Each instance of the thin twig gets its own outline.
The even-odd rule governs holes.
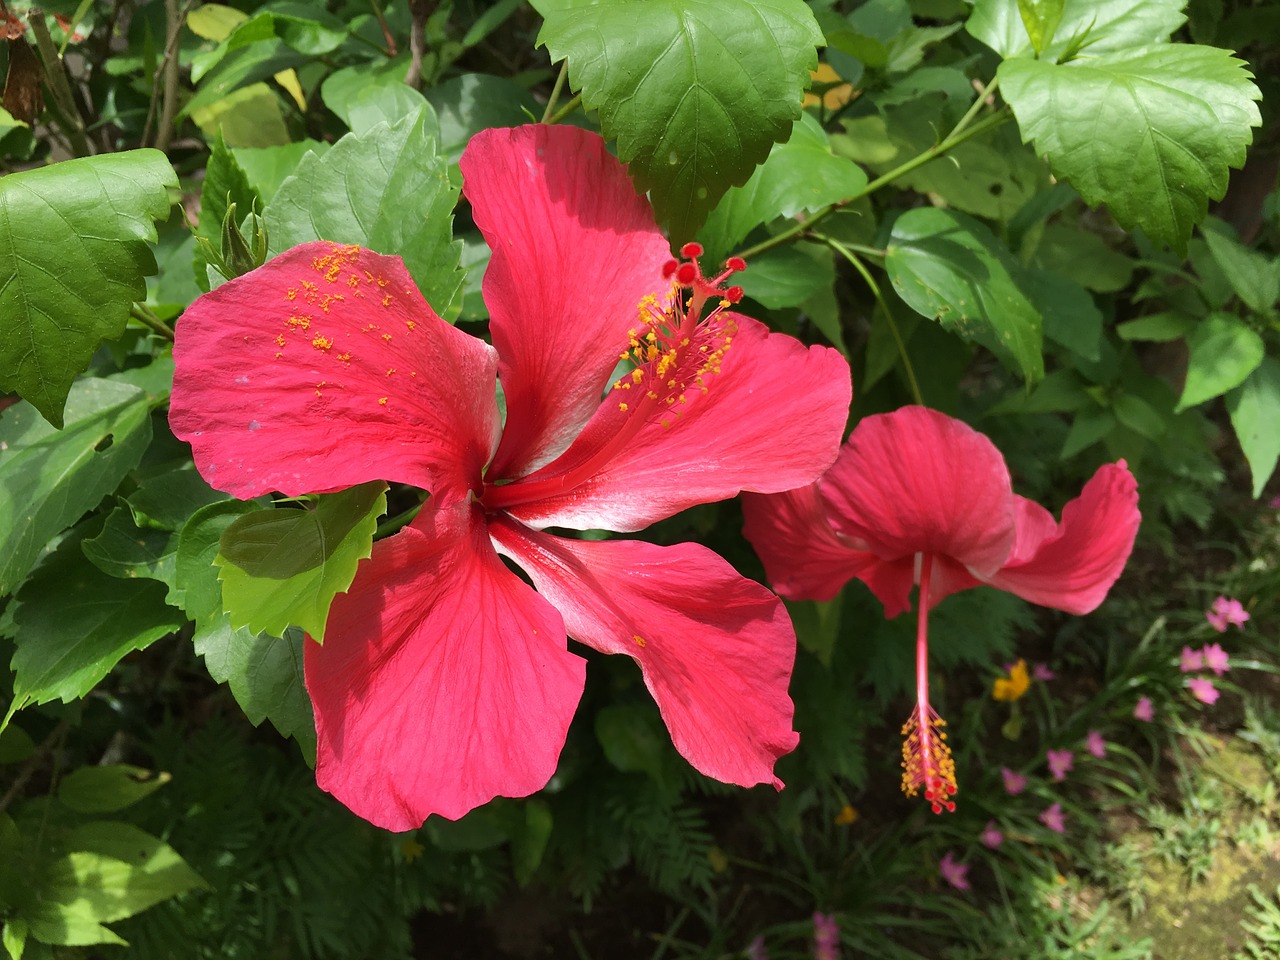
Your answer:
[[[426,50],[426,42],[425,29],[427,21],[437,5],[437,0],[410,0],[411,21],[410,40],[411,63],[405,77],[405,83],[416,89],[422,84],[422,68]]]
[[[52,111],[71,143],[76,156],[90,156],[95,152],[86,135],[84,122],[75,101],[63,62],[59,56],[42,16],[31,16],[28,24],[37,42],[37,48],[44,70],[46,81],[52,96],[51,106],[57,107]]]
[[[543,122],[553,125],[560,122],[580,106],[582,98],[580,93],[574,95],[565,105],[551,117]]]
[[[924,402],[920,388],[904,342],[892,313],[880,290],[879,286],[860,259],[845,245],[831,237],[813,233],[812,238],[822,242],[843,256],[860,274],[870,289],[877,303],[885,316],[901,357],[912,395],[917,404],[923,406]]]
[[[161,113],[156,133],[155,148],[163,151],[167,149],[174,131],[174,119],[177,108],[177,90],[179,79],[179,59],[176,53],[177,41],[183,22],[179,15],[177,0],[164,0],[167,29],[163,75],[163,91]]]
[[[378,0],[370,0],[371,6],[382,31],[386,42],[386,46],[385,53],[389,59],[393,59],[397,54],[397,49],[395,41],[381,6]]]
[[[547,102],[541,122],[547,124],[554,109],[567,76],[567,59],[562,64]]]
[[[153,331],[171,342],[175,339],[174,331],[154,314],[141,304],[134,304],[130,310],[130,316]]]

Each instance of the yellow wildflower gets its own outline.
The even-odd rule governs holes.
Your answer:
[[[994,681],[992,696],[996,701],[1013,702],[1023,696],[1029,687],[1029,678],[1026,660],[1020,659],[1010,669],[1008,677],[999,677]]]

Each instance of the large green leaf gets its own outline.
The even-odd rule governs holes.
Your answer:
[[[1184,252],[1193,225],[1204,218],[1209,200],[1224,196],[1230,167],[1240,167],[1260,116],[1255,100],[1261,96],[1243,62],[1221,49],[1183,44],[1157,44],[1059,65],[1043,61],[1016,59],[1003,61],[998,71],[1001,91],[1015,113],[1023,138],[1048,160],[1056,175],[1069,181],[1089,205],[1106,204],[1122,226],[1142,228],[1152,239]]]
[[[46,543],[112,491],[141,458],[151,439],[148,397],[138,388],[105,380],[88,379],[75,383],[66,403],[66,428],[56,432],[29,404],[18,404],[0,414],[0,596],[9,592],[26,576]]]
[[[231,627],[229,614],[223,611],[221,586],[215,561],[223,532],[239,518],[254,512],[258,504],[231,500],[206,506],[196,511],[181,531],[177,561],[175,594],[189,617],[196,621],[194,640],[195,652],[202,656],[213,680],[226,684],[253,725],[269,719],[282,735],[295,737],[309,760],[315,756],[315,731],[311,705],[302,678],[302,632],[289,629],[283,639]]]
[[[162,901],[205,884],[170,846],[130,824],[98,820],[75,828],[67,838],[71,852],[53,862],[40,879],[40,888],[26,916],[32,936],[49,944],[82,945],[125,942],[102,924],[134,915]]]
[[[386,511],[386,483],[376,481],[317,498],[315,508],[262,510],[237,518],[223,533],[217,558],[225,608],[231,613],[231,625],[280,636],[291,625],[300,627],[321,643],[332,598],[350,586],[360,560],[369,557],[378,519]]]
[[[539,104],[527,89],[507,78],[491,75],[468,73],[453,78],[430,89],[425,95],[437,114],[440,128],[440,150],[455,163],[473,134],[489,127],[514,126],[529,122],[529,118],[539,116]]]
[[[1238,318],[1226,313],[1213,313],[1202,320],[1187,338],[1189,357],[1185,384],[1176,409],[1181,411],[1224,393],[1242,384],[1261,363],[1265,354],[1265,345],[1259,334]]]
[[[67,161],[0,177],[0,312],[5,329],[0,341],[0,391],[17,391],[57,427],[63,426],[63,405],[75,376],[85,368],[102,339],[115,339],[123,333],[132,303],[146,298],[145,275],[156,272],[156,263],[147,243],[158,239],[153,221],[167,217],[170,205],[168,188],[177,186],[176,176],[164,154],[154,150],[138,150]]]
[[[1253,310],[1264,314],[1270,311],[1280,297],[1280,259],[1272,258],[1243,246],[1228,225],[1211,217],[1201,224],[1201,231],[1209,251],[1235,294]]]
[[[1182,10],[1187,0],[1068,0],[1064,2],[992,0],[975,0],[966,28],[968,32],[1007,59],[1036,56],[1023,8],[1034,8],[1032,20],[1039,23],[1042,30],[1056,20],[1051,39],[1044,44],[1041,59],[1053,62],[1080,38],[1086,37],[1088,44],[1084,51],[1088,54],[1119,51],[1130,47],[1165,41],[1185,20]]]
[[[108,517],[101,532],[82,542],[83,553],[101,571],[117,578],[134,578],[141,577],[159,581],[169,586],[173,586],[178,536],[172,532],[138,527],[127,506],[117,506]]]
[[[1280,457],[1280,361],[1266,356],[1244,383],[1227,396],[1227,406],[1233,427],[1252,472],[1254,498],[1260,496]]]
[[[766,160],[741,187],[731,188],[709,216],[698,237],[711,255],[726,255],[757,226],[781,217],[792,217],[802,211],[815,211],[822,207],[849,198],[867,186],[866,174],[852,161],[833,154],[826,134],[816,120],[806,113],[795,125],[790,138],[784,143],[775,145]]]
[[[449,180],[447,159],[439,155],[431,132],[436,125],[428,106],[393,126],[377,125],[361,136],[347,134],[322,156],[304,155],[295,174],[282,184],[264,213],[273,254],[303,242],[320,239],[363,246],[384,254],[401,256],[427,301],[440,313],[451,303],[464,277],[459,268],[461,245],[452,240],[452,212],[460,189]]]
[[[197,629],[194,639],[194,651],[204,658],[206,669],[216,682],[225,683],[250,722],[256,726],[268,718],[282,736],[295,737],[309,761],[314,762],[316,739],[313,711],[305,686],[303,671],[303,646],[306,642],[300,630],[288,630],[283,638],[262,634],[258,636],[246,628],[231,628],[229,614],[224,614],[211,624]]]
[[[84,557],[78,535],[69,536],[43,561],[17,595],[15,615],[14,707],[60,699],[67,702],[84,697],[126,654],[180,628],[185,620],[179,612],[165,603],[165,587],[148,579],[118,579],[101,572]]]
[[[169,782],[171,775],[164,772],[157,774],[147,769],[125,764],[108,764],[81,767],[66,775],[58,785],[58,798],[63,804],[80,813],[106,813],[118,811],[141,800]]]
[[[786,139],[800,113],[801,95],[817,62],[816,46],[825,42],[811,11],[800,0],[538,0],[533,4],[546,19],[537,44],[546,46],[554,62],[567,59],[571,86],[581,90],[585,107],[598,110],[604,135],[617,141],[619,154],[640,190],[649,192],[657,214],[678,244],[691,239],[729,186],[743,184],[775,143]]]
[[[961,213],[926,207],[908,211],[895,221],[884,263],[894,288],[906,303],[922,315],[937,319],[941,325],[964,339],[982,344],[1017,368],[1029,383],[1043,377],[1042,314],[1019,283],[1022,268],[987,227]]]

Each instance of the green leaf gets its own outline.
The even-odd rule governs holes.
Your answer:
[[[859,193],[868,185],[866,175],[855,163],[833,154],[826,134],[815,119],[806,114],[795,124],[790,138],[784,143],[775,145],[767,158],[742,187],[731,188],[711,213],[698,236],[713,259],[725,256],[757,226],[781,217],[793,217],[802,211],[811,212]]]
[[[191,462],[187,461],[177,468],[150,476],[140,482],[137,490],[124,497],[138,526],[169,531],[179,531],[197,510],[206,505],[228,499],[227,494],[213,489],[199,474]]]
[[[147,647],[152,641],[180,629],[185,619],[165,602],[165,590],[160,584],[144,579],[122,580],[106,575],[86,560],[81,550],[80,536],[71,535],[43,561],[18,593],[15,614],[14,705],[83,698],[127,653]]]
[[[282,736],[296,738],[310,764],[314,764],[316,737],[312,706],[305,687],[303,671],[303,646],[306,641],[299,630],[288,630],[283,638],[254,634],[246,628],[232,629],[229,614],[224,613],[211,623],[198,627],[194,639],[194,651],[204,658],[206,669],[216,682],[226,684],[249,721],[256,727],[268,718]]]
[[[231,152],[246,176],[251,188],[264,204],[269,204],[282,183],[295,172],[302,158],[309,152],[322,155],[328,150],[329,144],[307,138],[298,142],[274,146],[233,148]]]
[[[440,130],[440,152],[456,163],[465,146],[474,134],[485,128],[520,125],[540,116],[542,108],[528,90],[506,77],[469,73],[455,77],[428,90],[426,96],[437,114]]]
[[[1265,354],[1265,345],[1258,333],[1236,317],[1223,313],[1212,313],[1200,322],[1187,339],[1189,354],[1187,374],[1182,394],[1175,409],[1179,412],[1220,395],[1240,385],[1261,363]]]
[[[1060,453],[1060,459],[1067,460],[1105,437],[1113,431],[1117,425],[1117,419],[1110,409],[1094,408],[1079,411],[1073,421]]]
[[[595,719],[595,735],[610,764],[621,772],[645,772],[657,783],[663,782],[663,772],[666,736],[654,711],[647,706],[633,705],[611,705],[601,708]]]
[[[1088,360],[1097,360],[1103,333],[1103,317],[1089,292],[1075,282],[1051,272],[1029,268],[1024,268],[1016,274],[1019,285],[1026,293],[1042,316],[1044,333],[1046,337]]]
[[[1018,0],[1019,13],[1035,52],[1039,55],[1052,41],[1063,16],[1064,0]]]
[[[833,258],[830,249],[810,243],[776,248],[754,258],[746,271],[734,278],[740,282],[747,296],[771,309],[778,309],[803,304],[824,289],[832,287],[835,277]]]
[[[529,883],[543,859],[552,830],[554,821],[551,809],[545,802],[535,797],[527,800],[522,804],[524,811],[524,822],[521,829],[517,830],[511,839],[511,853],[513,873],[518,885],[524,887]]]
[[[35,745],[29,734],[14,723],[11,723],[0,732],[0,764],[8,764],[21,762],[29,758],[35,752]],[[4,844],[0,844],[2,850]]]
[[[153,221],[167,217],[170,205],[168,188],[177,186],[177,179],[165,155],[157,150],[137,150],[61,162],[0,177],[0,316],[4,316],[5,336],[0,339],[0,391],[18,392],[57,428],[63,425],[63,406],[75,376],[86,367],[102,339],[116,339],[123,333],[132,303],[146,298],[145,275],[156,272],[155,260],[147,244],[158,239]]]
[[[894,223],[884,263],[894,288],[906,303],[922,315],[937,319],[945,329],[987,347],[1033,382],[1043,377],[1042,315],[1017,282],[1023,268],[984,225],[960,213],[933,208],[919,208],[906,212]]]
[[[108,517],[101,533],[82,542],[82,548],[85,555],[98,569],[111,576],[124,579],[142,577],[159,581],[169,586],[173,586],[178,536],[167,531],[138,528],[127,506],[118,506]]]
[[[1190,317],[1179,313],[1164,312],[1145,316],[1120,324],[1115,330],[1121,339],[1128,341],[1141,341],[1168,342],[1188,336],[1196,327],[1195,321]]]
[[[534,4],[546,21],[536,43],[546,46],[553,61],[568,60],[570,85],[581,90],[585,107],[598,110],[604,137],[617,140],[619,158],[626,164],[640,191],[650,193],[657,214],[677,244],[690,240],[729,186],[743,184],[775,143],[784,140],[800,115],[801,95],[817,62],[816,46],[825,42],[809,8],[800,0],[538,0]]]
[[[1268,313],[1280,297],[1280,259],[1271,258],[1243,246],[1228,225],[1209,217],[1200,227],[1209,251],[1234,291],[1244,303],[1258,313]]]
[[[151,440],[148,397],[134,386],[88,378],[75,383],[66,401],[66,427],[58,433],[28,404],[17,404],[0,415],[0,596],[9,593],[27,574],[47,542],[98,503],[136,466]]]
[[[1112,248],[1097,234],[1081,228],[1053,223],[1045,226],[1035,249],[1032,262],[1035,266],[1055,272],[1094,292],[1105,293],[1118,292],[1128,285],[1134,272],[1134,263],[1130,258]]]
[[[1157,440],[1165,433],[1169,425],[1169,421],[1147,401],[1132,393],[1125,393],[1116,397],[1111,408],[1119,423],[1148,439]]]
[[[289,625],[296,625],[321,643],[332,599],[351,585],[359,561],[370,556],[377,519],[386,511],[386,484],[377,480],[341,492],[318,497],[314,509],[277,509],[258,511],[236,519],[223,534],[216,562],[222,584],[224,605],[231,615],[231,625],[280,636]]]
[[[207,137],[222,136],[228,146],[240,148],[263,148],[288,144],[290,137],[278,96],[267,83],[259,81],[240,86],[223,96],[191,109],[191,118]]]
[[[426,101],[422,94],[404,83],[405,67],[401,62],[375,65],[363,64],[334,72],[320,85],[323,102],[356,134],[362,136],[380,121],[393,125],[423,109]],[[439,141],[439,129],[433,110],[427,104],[426,133],[435,140]]]
[[[1253,497],[1259,497],[1280,459],[1280,362],[1272,357],[1265,357],[1240,387],[1227,394],[1226,402],[1232,425],[1251,470],[1253,482]]]
[[[29,930],[26,921],[16,918],[8,920],[0,931],[0,944],[5,948],[10,960],[22,960],[27,937]]]
[[[794,625],[798,644],[816,656],[825,667],[831,666],[834,647],[840,632],[843,593],[839,593],[833,600],[827,602],[807,601],[784,601]]]
[[[1040,56],[1042,60],[1055,61],[1079,38],[1086,38],[1088,54],[1119,51],[1136,46],[1164,41],[1186,21],[1182,11],[1186,0],[1041,0],[1035,0],[1031,5],[1043,11],[1042,15],[1052,19],[1054,6],[1062,7],[1057,25]],[[967,31],[1005,58],[1032,57],[1036,54],[1022,8],[1024,0],[1016,6],[1006,0],[975,0],[972,13],[966,24]]]
[[[180,532],[175,565],[175,585],[168,597],[169,602],[178,604],[198,627],[209,626],[224,615],[221,585],[214,562],[218,553],[222,534],[237,518],[256,511],[260,506],[253,502],[228,500],[203,507],[194,512]]]
[[[158,774],[143,768],[122,764],[81,767],[66,775],[58,785],[58,798],[66,806],[79,813],[106,813],[118,811],[141,800],[169,782],[171,775],[164,772]]]
[[[378,125],[362,137],[349,133],[320,158],[312,153],[303,157],[294,176],[284,181],[265,213],[272,253],[315,239],[360,245],[384,254],[401,256],[424,296],[439,313],[444,311],[460,288],[464,274],[458,269],[461,246],[451,238],[452,214],[460,189],[449,180],[447,160],[438,154],[431,130],[435,122],[426,110],[391,127]]]
[[[82,825],[71,832],[67,843],[73,851],[53,862],[42,877],[41,888],[27,917],[33,937],[48,943],[78,946],[100,943],[126,943],[102,924],[134,915],[162,901],[205,884],[201,879],[170,846],[130,824],[101,821]]]
[[[1193,225],[1204,218],[1209,200],[1224,196],[1230,167],[1240,167],[1260,116],[1255,101],[1261,96],[1243,62],[1221,49],[1183,44],[1158,44],[1060,65],[1032,60],[1005,60],[997,71],[1001,92],[1012,107],[1024,139],[1048,160],[1056,175],[1069,181],[1089,205],[1106,204],[1118,221],[1127,228],[1140,227],[1153,239],[1183,253]]]
[[[230,206],[234,204],[240,218],[261,207],[245,173],[219,132],[213,142],[204,180],[201,189],[201,208],[195,235],[208,241],[216,252],[221,249],[222,227]],[[202,245],[197,243],[193,260],[193,268],[196,282],[204,292],[209,292],[209,283],[206,266],[210,261],[202,250]]]

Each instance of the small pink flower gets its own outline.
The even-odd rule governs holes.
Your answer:
[[[1270,501],[1268,505],[1272,509],[1280,510],[1280,496],[1276,496]]]
[[[1233,625],[1242,630],[1244,625],[1250,618],[1250,614],[1245,610],[1238,599],[1219,596],[1214,600],[1211,610],[1206,612],[1206,618],[1218,633],[1222,633],[1226,631],[1228,625]]]
[[[748,945],[744,952],[747,960],[769,960],[768,954],[765,946],[763,934],[759,934]]]
[[[1180,670],[1184,673],[1197,671],[1203,669],[1204,663],[1204,659],[1201,652],[1193,649],[1188,646],[1184,646],[1181,653],[1180,662]]]
[[[1133,716],[1137,719],[1144,722],[1152,722],[1154,718],[1154,710],[1151,698],[1144,696],[1139,698],[1133,711]]]
[[[967,874],[969,870],[969,865],[956,862],[953,858],[952,852],[948,851],[939,863],[939,871],[944,880],[957,890],[964,891],[970,889],[970,884],[967,878]]]
[[[1026,788],[1027,780],[1025,776],[1006,767],[1002,769],[1002,775],[1004,788],[1009,795],[1016,795],[1020,793]]]
[[[1100,759],[1104,758],[1106,754],[1106,743],[1100,732],[1096,730],[1089,730],[1085,739],[1085,749],[1094,757]]]
[[[1220,676],[1230,669],[1228,653],[1217,643],[1203,646],[1201,653],[1204,667],[1212,671],[1215,675]]]
[[[1065,779],[1066,775],[1073,767],[1073,752],[1069,750],[1051,750],[1046,751],[1047,761],[1052,778],[1059,782]]]
[[[815,960],[837,960],[839,943],[839,926],[834,915],[815,912],[813,916],[813,953]]]
[[[1059,803],[1054,803],[1040,814],[1038,819],[1047,828],[1055,832],[1060,834],[1065,832],[1065,816]]]
[[[1043,682],[1047,682],[1056,679],[1056,674],[1047,664],[1041,663],[1037,663],[1033,665],[1032,675],[1033,679]]]
[[[1004,838],[1003,833],[998,829],[994,820],[989,820],[980,835],[980,842],[991,849],[996,849],[1002,845]]]
[[[1194,697],[1207,705],[1213,705],[1221,695],[1210,679],[1197,677],[1189,680],[1188,685]]]

